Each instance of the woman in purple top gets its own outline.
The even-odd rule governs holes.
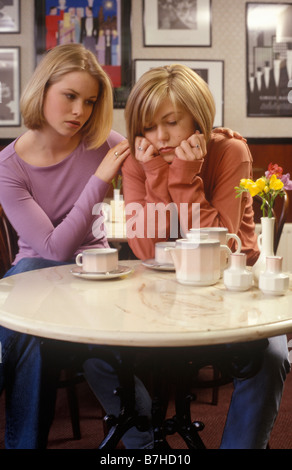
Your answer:
[[[60,45],[47,53],[33,74],[21,98],[21,109],[27,131],[3,150],[0,154],[0,203],[19,237],[19,251],[13,264],[6,276],[30,270],[72,262],[78,252],[86,248],[108,246],[104,232],[97,237],[93,235],[92,228],[97,216],[92,208],[104,199],[111,181],[130,152],[128,142],[122,136],[111,130],[113,113],[112,90],[110,81],[92,53],[79,44]],[[0,393],[6,388],[6,429],[5,442],[6,448],[42,448],[46,446],[49,428],[53,415],[58,372],[62,366],[60,358],[71,356],[77,346],[22,334],[0,327],[0,339],[3,361],[0,365]],[[107,363],[101,361],[103,378],[96,394],[108,413],[116,413],[119,409],[119,397],[113,398],[112,391],[118,384],[115,372]],[[126,435],[124,441],[126,447],[137,448],[152,446],[152,432],[137,432],[133,427]],[[98,362],[92,359],[95,370],[99,372]],[[145,397],[147,404],[150,412],[151,402]],[[83,345],[82,354],[89,349]],[[87,360],[87,368],[90,367],[91,360]]]

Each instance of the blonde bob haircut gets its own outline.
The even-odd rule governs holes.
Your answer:
[[[125,115],[127,134],[132,154],[136,154],[134,145],[136,136],[144,136],[144,128],[152,124],[156,113],[159,107],[165,99],[170,99],[175,108],[181,107],[187,110],[193,116],[195,127],[203,133],[208,143],[215,118],[215,102],[207,84],[198,74],[188,67],[180,64],[174,64],[169,66],[163,66],[151,69],[143,74],[133,88],[128,99],[125,110]]]
[[[60,80],[65,75],[72,72],[81,71],[89,73],[97,82],[99,87],[97,103],[95,103],[90,117],[81,130],[82,136],[88,148],[92,149],[97,148],[103,144],[107,138],[112,127],[113,111],[113,95],[111,81],[97,61],[93,53],[86,49],[83,45],[72,43],[73,44],[59,45],[47,52],[35,70],[23,92],[20,103],[21,111],[24,121],[25,126],[29,129],[35,130],[42,128],[45,122],[43,111],[44,98],[49,87]]]

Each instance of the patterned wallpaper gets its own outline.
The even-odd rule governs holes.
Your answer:
[[[250,118],[246,116],[246,41],[245,8],[247,2],[243,0],[212,0],[212,47],[143,47],[143,29],[142,0],[132,0],[132,59],[184,59],[193,60],[200,59],[224,61],[224,125],[237,130],[247,137],[292,137],[291,118]],[[1,46],[21,46],[21,84],[23,88],[33,70],[35,57],[34,46],[34,0],[21,0],[22,7],[21,26],[21,34],[7,35],[1,34]],[[121,133],[125,133],[123,110],[114,110],[114,128]],[[2,128],[0,132],[2,138],[10,138],[18,136],[24,128]],[[263,2],[256,1],[253,3],[277,3],[270,0]],[[292,3],[291,0],[285,3]]]

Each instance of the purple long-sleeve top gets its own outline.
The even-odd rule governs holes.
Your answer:
[[[88,150],[83,142],[68,156],[62,161],[54,165],[46,167],[39,167],[28,164],[19,157],[15,150],[15,140],[0,153],[0,202],[8,218],[19,236],[19,251],[13,264],[25,257],[39,257],[53,260],[64,261],[73,259],[76,254],[84,249],[93,247],[108,246],[104,231],[96,231],[96,220],[99,216],[96,204],[101,204],[110,186],[93,174],[110,148],[125,138],[112,130],[107,140],[98,150]]]

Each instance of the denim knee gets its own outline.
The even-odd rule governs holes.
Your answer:
[[[266,353],[265,357],[266,363],[271,372],[276,371],[274,372],[280,371],[281,376],[283,381],[285,381],[287,373],[289,373],[290,369],[289,354],[286,335],[282,335],[268,339],[269,343]]]
[[[72,260],[68,261],[58,261],[41,258],[22,258],[17,264],[12,266],[6,273],[3,277],[8,277],[12,275],[21,273],[34,270],[39,269],[55,266],[70,264],[73,262]]]

